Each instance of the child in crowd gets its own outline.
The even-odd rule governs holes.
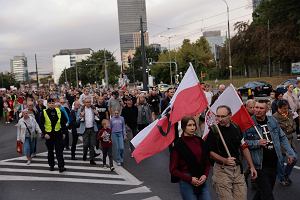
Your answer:
[[[97,138],[100,142],[101,148],[102,146],[103,158],[103,167],[105,168],[107,167],[106,162],[106,158],[108,155],[109,159],[109,166],[111,171],[114,171],[113,163],[112,150],[111,130],[109,127],[110,121],[106,119],[103,119],[102,122],[102,127],[103,127],[99,132]]]

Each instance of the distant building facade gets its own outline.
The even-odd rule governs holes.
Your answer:
[[[10,60],[11,72],[14,76],[16,80],[16,81],[23,82],[28,81],[28,72],[27,57],[24,56],[26,55],[21,55],[23,56],[14,56],[13,59]]]
[[[125,61],[123,58],[127,57],[123,54],[129,54],[127,53],[131,50],[135,50],[135,48],[141,45],[141,44],[140,35],[141,37],[140,28],[140,17],[142,17],[143,23],[143,31],[145,31],[144,35],[145,41],[145,45],[149,45],[149,37],[147,31],[147,24],[146,7],[145,0],[117,0],[118,8],[119,30],[120,40],[121,58],[123,63]]]
[[[76,65],[76,62],[80,62],[87,59],[92,55],[93,51],[92,49],[88,48],[83,48],[81,49],[67,49],[59,50],[61,51],[57,54],[53,55],[52,62],[53,60],[53,78],[55,83],[57,84],[59,81],[59,79],[64,69],[67,69]]]
[[[220,54],[220,47],[224,46],[225,38],[224,36],[221,36],[221,31],[219,30],[217,31],[207,31],[203,32],[203,36],[205,37],[209,44],[211,48],[212,54],[213,52],[214,58],[215,60],[219,60]]]

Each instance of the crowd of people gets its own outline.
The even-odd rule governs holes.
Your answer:
[[[232,115],[231,108],[226,105],[222,105],[217,108],[215,115],[218,127],[211,127],[205,142],[202,138],[205,124],[205,113],[195,116],[187,116],[182,119],[180,126],[182,132],[170,147],[170,171],[173,182],[179,183],[181,196],[184,200],[205,199],[211,199],[207,180],[211,181],[213,188],[219,199],[247,199],[247,186],[251,185],[256,191],[254,200],[263,200],[274,199],[273,190],[277,176],[281,186],[288,186],[292,183],[291,176],[292,170],[297,161],[296,147],[299,139],[300,85],[300,80],[296,89],[289,85],[287,92],[283,94],[271,92],[270,99],[255,100],[251,95],[244,104],[255,125],[244,132],[231,119]],[[101,148],[103,155],[103,162],[100,166],[114,170],[113,158],[119,166],[124,164],[125,141],[130,141],[136,134],[158,118],[161,113],[168,107],[169,103],[175,92],[175,88],[170,88],[163,93],[154,87],[147,92],[136,89],[122,89],[111,90],[87,87],[82,89],[69,88],[43,89],[36,91],[29,91],[13,90],[0,92],[0,109],[6,123],[17,122],[17,140],[23,143],[23,153],[27,158],[27,165],[29,165],[36,152],[37,139],[39,135],[44,139],[48,150],[48,162],[50,171],[55,170],[54,151],[55,150],[59,173],[66,170],[63,155],[64,149],[71,149],[71,160],[81,159],[89,161],[90,165],[96,165],[95,158],[99,155],[96,150]],[[209,85],[201,83],[204,92],[209,104],[212,105],[225,89],[226,85],[219,85],[218,91],[214,94],[211,90]],[[79,136],[82,136],[83,146],[83,157],[79,158],[76,154],[76,147]],[[134,151],[134,146],[129,143],[130,152]],[[212,176],[210,180],[209,174],[212,166]],[[251,182],[247,183],[250,175]],[[109,165],[106,161],[108,156]],[[176,123],[176,128],[180,127]]]

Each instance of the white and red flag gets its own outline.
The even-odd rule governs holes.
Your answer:
[[[175,133],[174,124],[182,119],[182,117],[189,115],[189,116],[193,116],[198,114],[202,112],[206,109],[208,105],[207,100],[199,82],[199,81],[192,65],[190,65],[178,88],[175,93],[170,102],[170,104],[162,114],[162,117],[153,122],[148,126],[138,133],[130,142],[136,147],[132,154],[138,164],[140,162],[144,159],[154,155],[162,151],[166,148],[173,142],[175,137]]]
[[[215,119],[211,116],[216,113],[217,108],[222,105],[225,105],[230,107],[232,112],[232,121],[237,124],[240,128],[242,132],[255,125],[252,119],[243,104],[233,85],[231,84],[229,85],[219,97],[211,107],[210,111],[207,112],[205,119],[205,129],[203,137],[204,139],[206,138],[209,131],[209,126],[214,123],[210,121]]]

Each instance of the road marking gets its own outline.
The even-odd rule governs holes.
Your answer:
[[[119,175],[113,174],[109,174],[91,173],[75,172],[71,172],[65,171],[64,173],[60,173],[57,171],[42,170],[34,169],[20,169],[4,168],[0,168],[0,171],[5,172],[25,173],[30,173],[47,174],[65,175],[76,176],[92,177],[107,178],[112,178],[119,179],[123,179],[123,177]]]
[[[52,177],[42,177],[24,176],[16,176],[4,175],[0,175],[0,180],[3,181],[43,181],[62,182],[66,182],[85,183],[106,184],[128,185],[137,185],[127,180],[122,180],[124,181],[118,180],[113,180],[95,179],[89,179],[71,178]]]
[[[150,188],[146,187],[147,186],[143,186],[141,187],[140,187],[128,190],[121,192],[115,193],[114,195],[130,194],[145,193],[149,193],[151,192]]]
[[[162,199],[157,196],[154,196],[149,198],[143,199],[141,200],[160,200]]]

